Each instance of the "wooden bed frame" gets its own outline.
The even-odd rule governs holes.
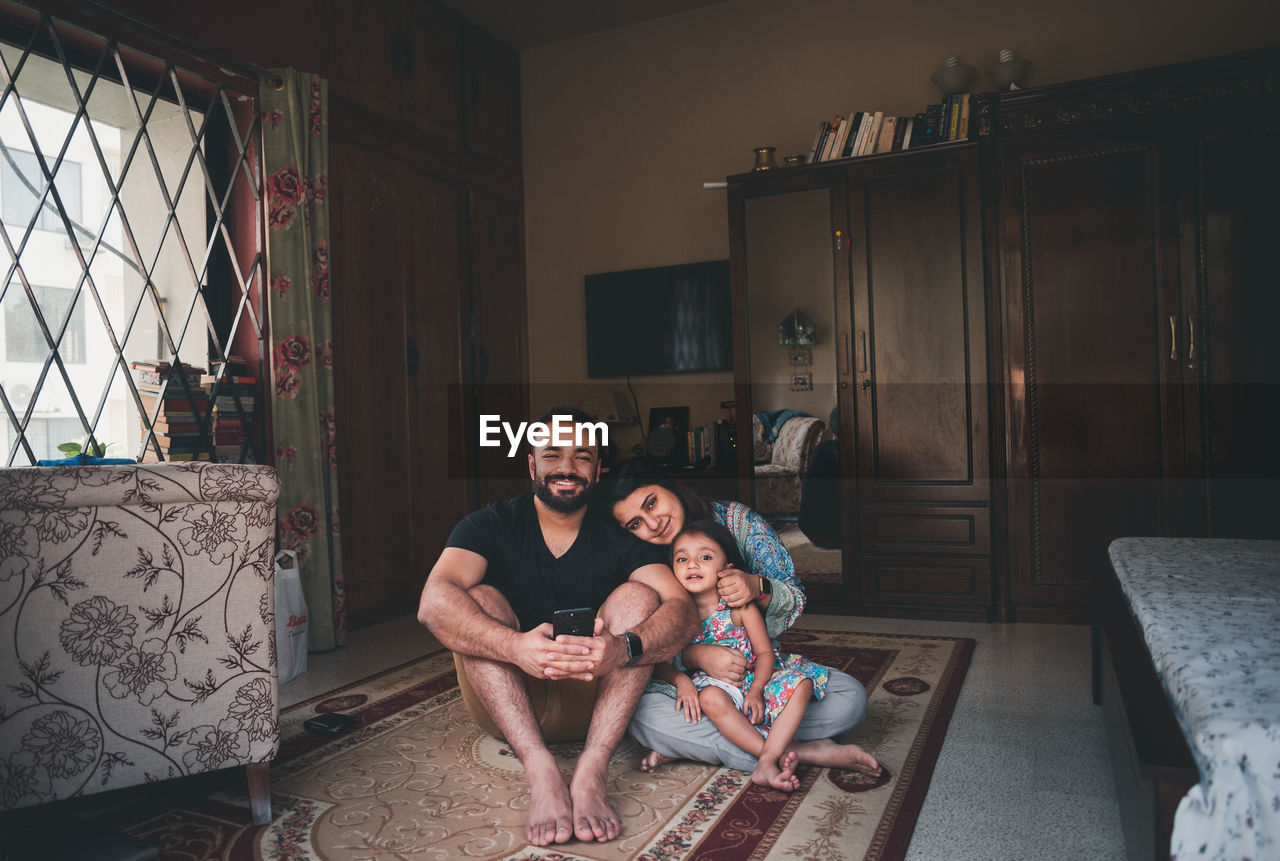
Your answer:
[[[1095,580],[1093,608],[1093,700],[1103,708],[1127,857],[1132,861],[1169,860],[1173,818],[1180,800],[1200,779],[1197,767],[1156,672],[1144,640],[1110,566]]]

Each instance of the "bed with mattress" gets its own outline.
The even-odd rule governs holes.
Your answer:
[[[1114,577],[1099,585],[1095,611],[1095,691],[1104,706],[1128,853],[1133,858],[1223,859],[1280,858],[1280,542],[1197,538],[1121,538],[1108,548]]]

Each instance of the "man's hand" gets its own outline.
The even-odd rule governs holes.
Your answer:
[[[626,664],[627,650],[622,638],[604,630],[604,620],[597,617],[594,621],[593,637],[559,636],[550,644],[556,649],[548,654],[548,664],[544,677],[552,679],[575,679],[589,681]],[[550,633],[551,625],[543,625],[538,628],[546,627]]]
[[[717,589],[721,600],[731,608],[739,608],[759,598],[761,593],[760,577],[732,567],[722,570],[718,575]]]
[[[753,665],[745,656],[733,649],[721,646],[703,644],[686,646],[681,655],[686,666],[691,669],[699,669],[714,678],[735,685],[740,685]]]
[[[590,643],[592,638],[564,637],[553,639],[553,626],[548,622],[516,636],[513,661],[528,675],[540,678],[560,678],[581,677],[574,673],[582,673],[594,666],[586,658],[588,650],[578,643]]]
[[[686,723],[697,723],[701,717],[701,713],[698,690],[687,675],[682,674],[675,684],[677,694],[676,699],[676,710],[684,713]]]
[[[763,698],[761,693],[754,691],[749,691],[745,694],[744,701],[744,712],[752,724],[760,724],[764,718],[765,710]]]

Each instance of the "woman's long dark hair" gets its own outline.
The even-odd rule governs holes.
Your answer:
[[[684,507],[685,523],[711,518],[711,511],[706,501],[683,485],[670,477],[659,467],[640,458],[634,458],[619,463],[599,484],[598,495],[605,513],[612,517],[613,507],[639,488],[656,485],[674,494]]]
[[[748,568],[736,540],[728,528],[711,518],[704,518],[691,521],[687,521],[685,525],[672,541],[671,546],[671,558],[674,559],[675,547],[680,537],[689,534],[701,535],[711,539],[722,549],[729,564],[740,571],[747,572]]]

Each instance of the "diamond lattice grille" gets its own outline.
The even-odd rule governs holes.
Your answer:
[[[250,357],[254,376],[262,350],[260,122],[255,96],[201,77],[168,60],[141,56],[103,40],[94,41],[56,18],[33,15],[29,26],[6,21],[0,46],[0,269],[0,451],[9,466],[57,456],[60,442],[103,443],[112,456],[167,459],[163,406],[178,388],[199,432],[196,456],[254,460],[261,439],[252,406],[257,399],[221,380],[231,354]],[[162,382],[160,394],[140,389],[132,366],[143,361],[208,368],[220,378],[206,393],[178,373]],[[244,432],[235,457],[214,436],[214,418],[238,421]]]

